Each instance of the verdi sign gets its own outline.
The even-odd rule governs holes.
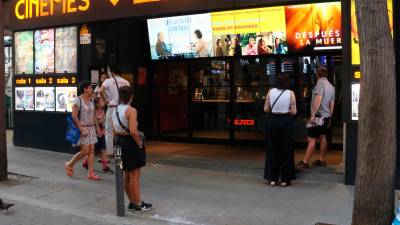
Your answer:
[[[42,28],[99,21],[137,17],[157,17],[176,14],[185,14],[196,11],[202,11],[207,12],[229,8],[251,7],[261,5],[266,5],[265,0],[245,0],[241,1],[237,0],[206,0],[198,1],[176,0],[11,0],[10,19],[12,30],[20,30]],[[285,4],[291,0],[276,0],[274,4]]]

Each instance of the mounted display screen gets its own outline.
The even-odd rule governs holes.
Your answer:
[[[283,54],[299,52],[311,52],[336,49],[341,49],[342,45],[341,20],[341,2],[336,2],[324,3],[297,5],[229,11],[153,19],[147,20],[151,51],[151,56],[153,60],[161,59],[211,57],[254,55]]]

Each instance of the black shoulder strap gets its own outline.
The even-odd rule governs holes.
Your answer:
[[[123,124],[121,120],[119,115],[118,108],[120,106],[117,106],[116,109],[116,113],[117,119],[120,125],[125,131],[130,132],[129,128],[128,128],[124,125]]]
[[[113,78],[116,84],[117,88],[118,97],[119,99],[119,86],[117,81],[114,75],[112,75]]]
[[[80,120],[81,120],[81,116],[80,118],[81,114],[82,102],[81,97],[77,97],[79,98],[80,106],[79,104],[78,118]]]
[[[277,98],[272,105],[271,109],[271,113],[275,105],[279,99],[286,90],[283,90]]]

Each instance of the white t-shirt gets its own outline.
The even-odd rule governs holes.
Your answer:
[[[119,76],[115,76],[114,78],[112,77],[109,78],[104,81],[102,85],[105,89],[106,96],[109,102],[108,106],[114,106],[118,105],[119,101],[118,87],[129,86],[130,86],[130,83],[126,80],[123,78]],[[116,82],[117,80],[118,86],[117,88]]]

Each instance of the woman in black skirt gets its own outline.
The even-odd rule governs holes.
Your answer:
[[[293,137],[293,117],[297,112],[295,95],[293,91],[289,90],[290,82],[288,76],[280,74],[277,78],[277,87],[272,89],[268,92],[264,108],[264,112],[271,112],[267,127],[267,147],[265,165],[264,177],[271,186],[276,186],[280,182],[280,187],[285,187],[291,184],[291,180],[295,178],[294,171],[294,160]]]
[[[139,212],[148,210],[152,208],[151,204],[143,202],[141,198],[140,185],[140,169],[146,165],[146,153],[137,126],[138,126],[137,117],[137,110],[130,106],[133,98],[133,93],[131,87],[126,86],[119,88],[119,93],[120,103],[116,108],[115,112],[113,115],[113,124],[115,133],[117,136],[117,143],[121,146],[122,156],[122,163],[124,174],[124,186],[126,194],[130,201],[128,206],[128,210],[134,212]]]

